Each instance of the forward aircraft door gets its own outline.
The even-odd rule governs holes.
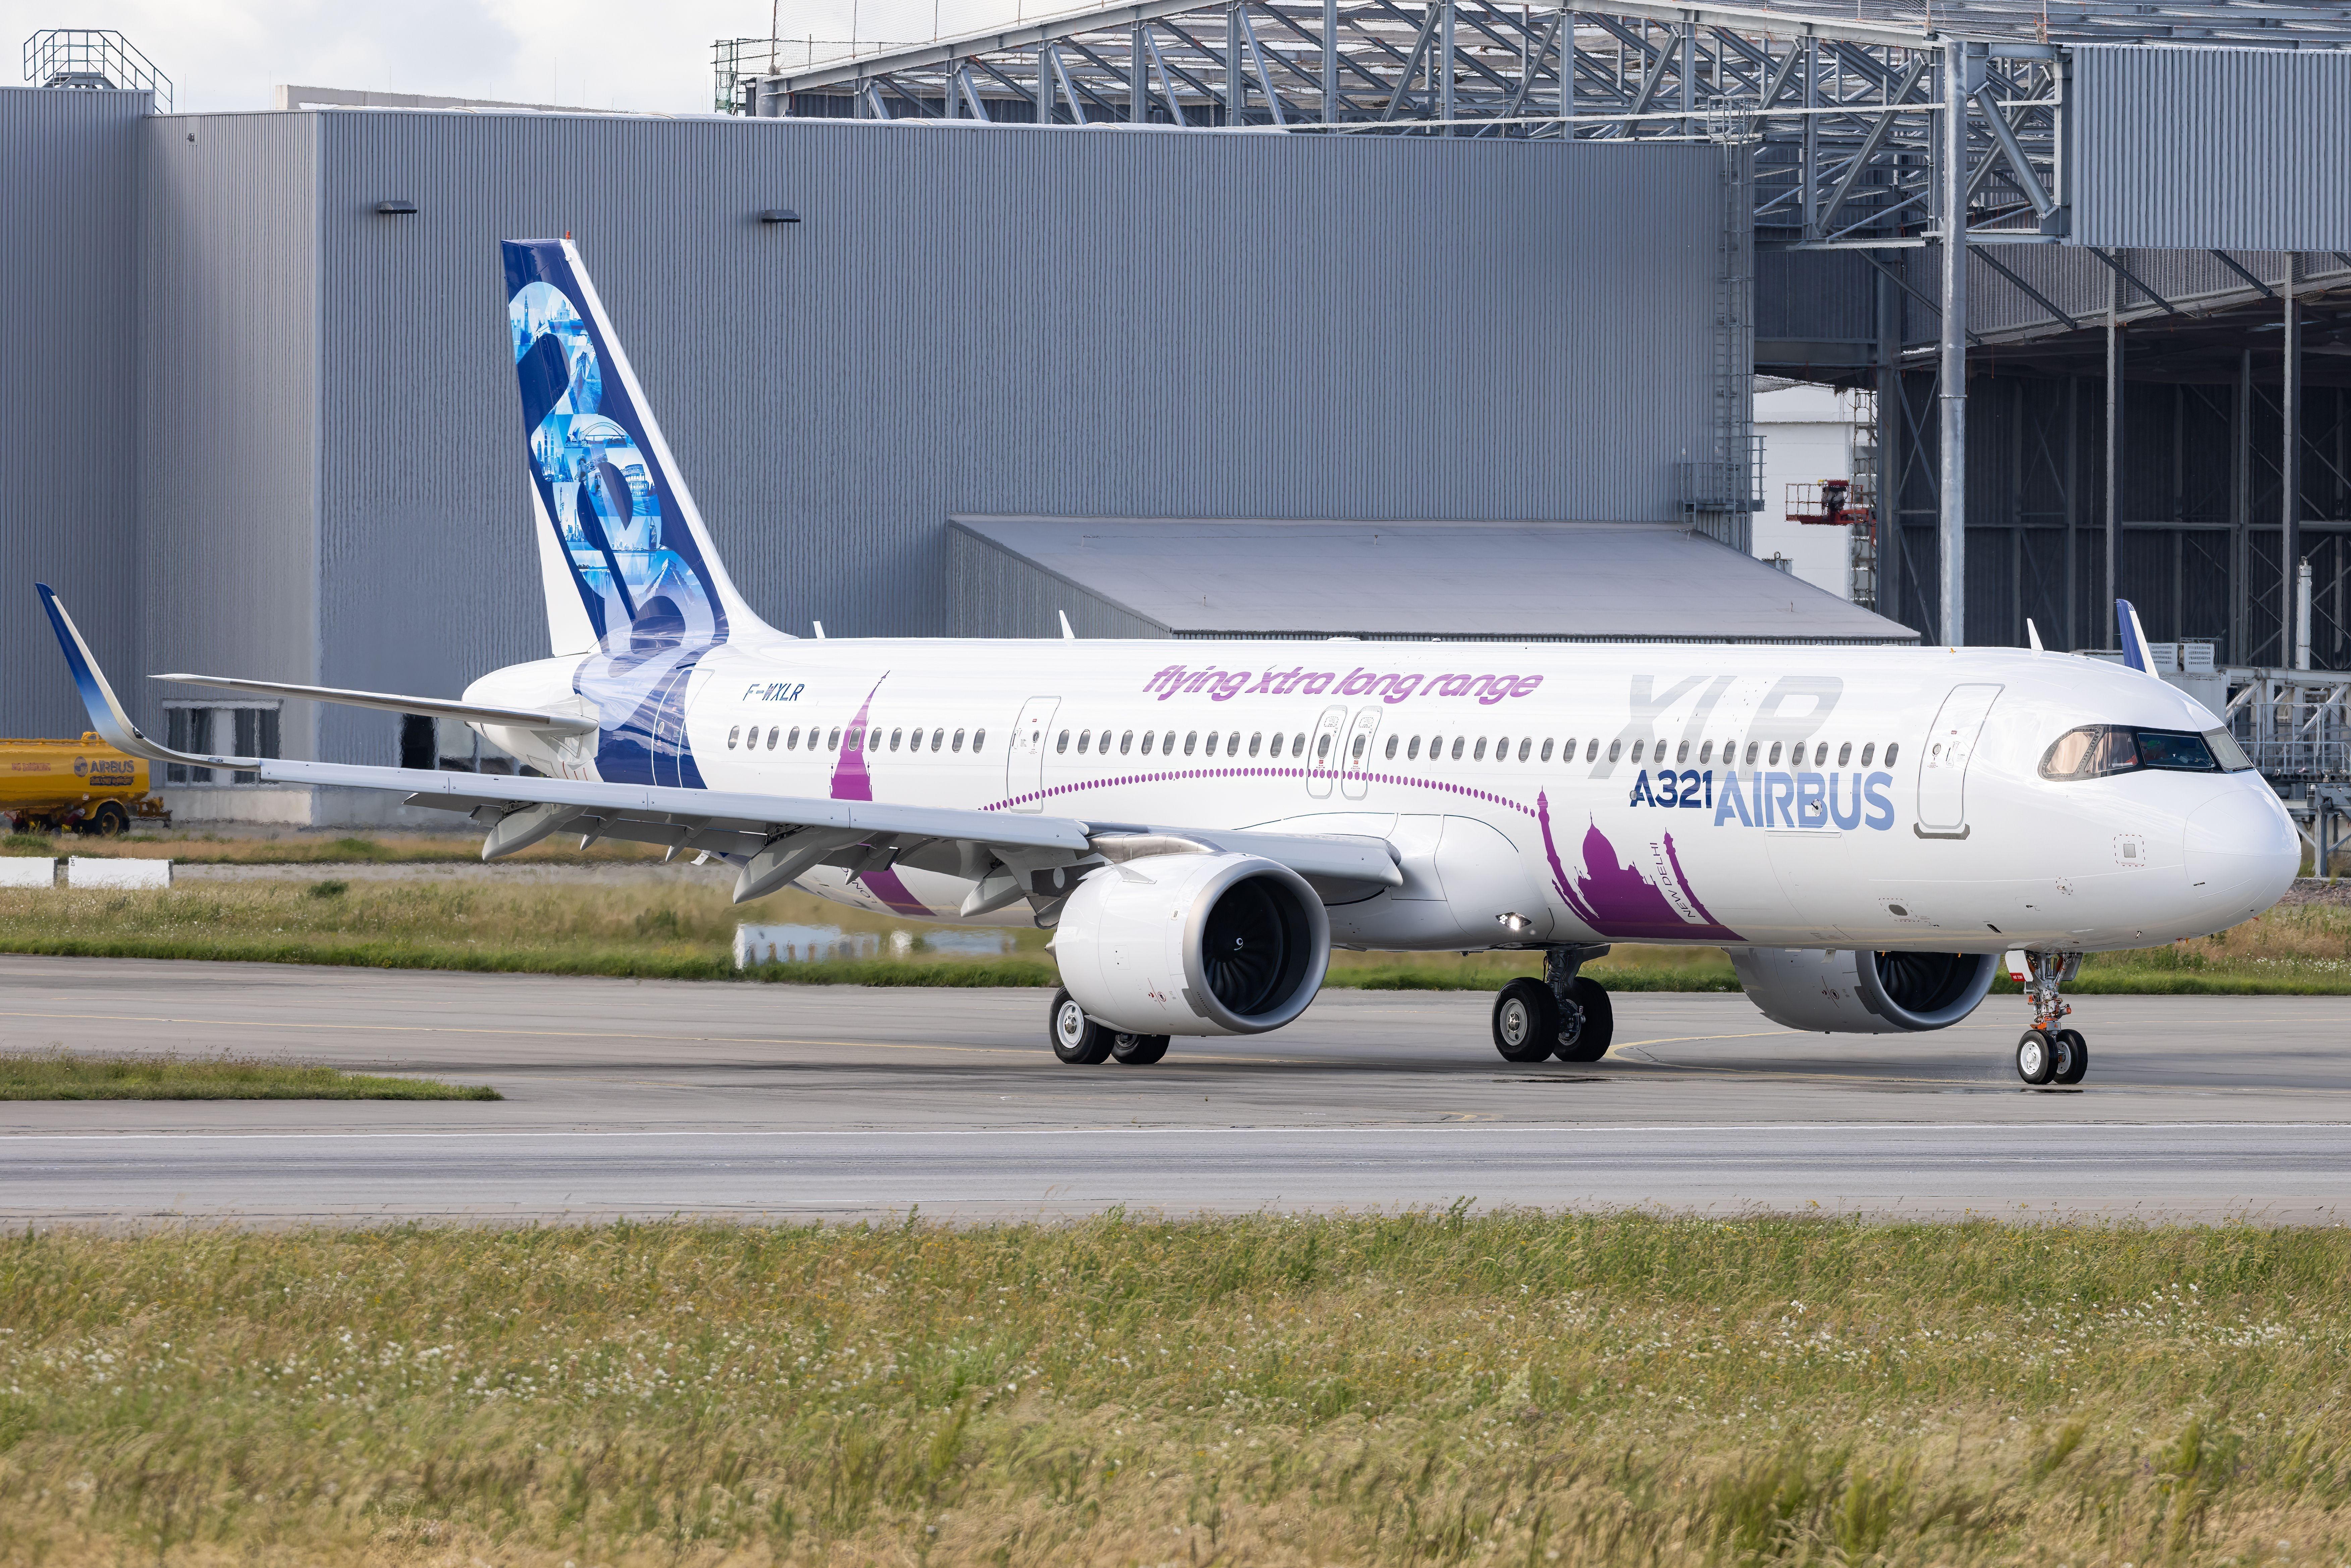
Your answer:
[[[1005,793],[1012,810],[1035,812],[1042,810],[1041,789],[1048,732],[1059,702],[1058,696],[1038,696],[1027,700],[1008,737]]]
[[[1344,706],[1334,706],[1324,710],[1319,720],[1308,750],[1306,778],[1308,793],[1314,799],[1326,799],[1332,794],[1333,781],[1341,764],[1341,732],[1347,715]]]
[[[1915,831],[1919,837],[1966,838],[1969,832],[1964,797],[1966,770],[1990,708],[2003,687],[1991,684],[1956,685],[1945,698],[1920,757]]]

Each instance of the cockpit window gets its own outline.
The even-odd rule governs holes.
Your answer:
[[[2038,769],[2043,778],[2061,781],[2087,779],[2142,769],[2207,772],[2244,770],[2252,765],[2224,728],[2204,733],[2135,728],[2115,726],[2085,726],[2067,732],[2050,746]]]

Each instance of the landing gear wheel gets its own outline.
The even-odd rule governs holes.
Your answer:
[[[120,801],[108,800],[100,802],[89,815],[87,823],[87,832],[104,837],[118,836],[127,831],[131,824],[129,812]]]
[[[1604,986],[1586,977],[1578,977],[1572,985],[1567,1005],[1559,1009],[1560,1018],[1553,1052],[1561,1061],[1588,1063],[1602,1061],[1613,1040],[1613,1004]]]
[[[2051,1036],[2054,1062],[2050,1082],[2065,1086],[2078,1085],[2085,1075],[2088,1063],[2086,1039],[2077,1030],[2064,1029]]]
[[[1547,1060],[1552,1052],[1559,1034],[1560,1010],[1548,985],[1533,978],[1520,978],[1508,983],[1499,993],[1493,1011],[1493,1036],[1496,1048],[1505,1061],[1531,1064]]]
[[[1089,1019],[1081,1008],[1065,988],[1056,991],[1049,1014],[1049,1035],[1056,1059],[1071,1065],[1096,1065],[1107,1060],[1113,1049],[1113,1034]]]
[[[1164,1035],[1146,1035],[1120,1032],[1113,1035],[1109,1059],[1122,1065],[1153,1065],[1164,1059],[1170,1048],[1170,1037]]]
[[[2055,1052],[2049,1037],[2037,1028],[2024,1031],[2017,1046],[2016,1061],[2019,1075],[2028,1085],[2043,1086],[2050,1082],[2055,1067]]]

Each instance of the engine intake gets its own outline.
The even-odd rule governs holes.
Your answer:
[[[1948,1027],[1968,1017],[1987,995],[1999,968],[1995,955],[1876,951],[1837,951],[1755,947],[1729,949],[1744,991],[1766,1017],[1789,1028],[1810,1031],[1880,1033],[1929,1030]]]
[[[1061,913],[1053,945],[1064,985],[1092,1019],[1123,1033],[1182,1035],[1251,1034],[1280,1028],[1301,1014],[1318,991],[1330,958],[1329,925],[1322,901],[1301,875],[1274,862],[1249,855],[1175,853],[1142,857],[1094,871],[1073,891]]]

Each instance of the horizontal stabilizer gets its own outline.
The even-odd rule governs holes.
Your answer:
[[[155,680],[266,696],[308,700],[370,709],[567,735],[590,735],[599,729],[595,719],[402,695],[264,682],[247,679],[176,673],[153,675]]]

